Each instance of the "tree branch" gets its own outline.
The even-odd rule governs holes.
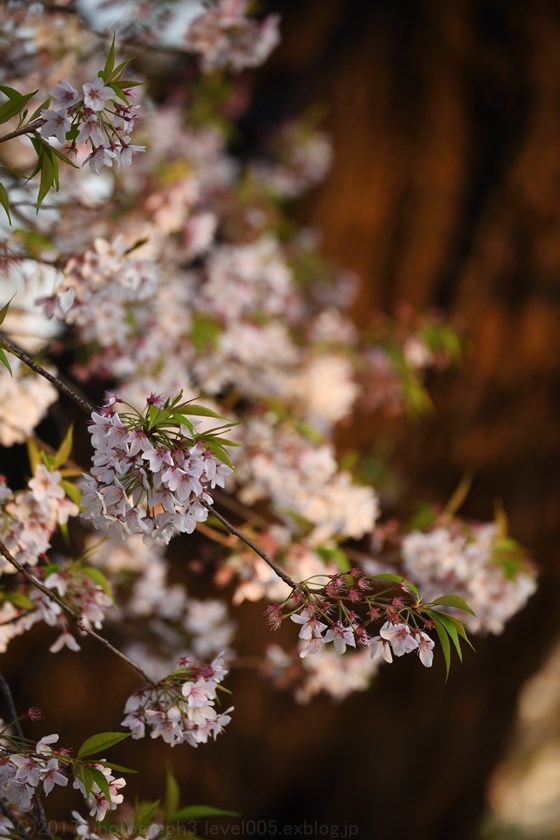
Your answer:
[[[85,397],[80,395],[71,387],[66,382],[63,377],[52,374],[39,364],[33,360],[33,358],[20,347],[9,339],[4,333],[0,331],[0,345],[4,347],[10,352],[26,364],[32,370],[53,384],[57,389],[72,400],[84,411],[88,414],[95,410],[96,406]]]
[[[66,615],[71,619],[82,634],[88,635],[94,638],[134,670],[149,684],[155,684],[141,667],[85,623],[82,616],[72,608],[53,591],[48,588],[34,576],[20,563],[13,556],[2,541],[0,541],[0,552],[7,561],[19,571],[30,584],[40,591],[48,598],[59,605]]]
[[[267,563],[272,570],[294,591],[299,589],[299,585],[261,549],[240,531],[212,506],[202,501],[203,506],[211,513],[226,527],[228,531],[239,539]]]
[[[11,132],[0,137],[0,144],[23,135],[33,133],[42,125],[45,123],[45,119],[40,118]]]

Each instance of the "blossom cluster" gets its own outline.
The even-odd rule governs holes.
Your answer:
[[[125,346],[131,330],[130,321],[130,303],[148,300],[155,294],[159,280],[159,271],[154,261],[137,258],[130,250],[122,237],[118,237],[111,243],[99,237],[94,242],[94,248],[79,256],[72,257],[65,267],[63,277],[51,294],[38,300],[48,317],[53,315],[70,325],[76,325],[83,341],[87,343],[95,341],[104,346],[114,345]]]
[[[41,738],[32,749],[13,753],[7,740],[0,741],[0,797],[3,802],[23,813],[28,813],[34,807],[37,796],[50,794],[56,785],[65,787],[68,783],[68,778],[53,751],[50,745],[58,741],[59,736],[55,734]]]
[[[42,464],[38,464],[33,477],[29,481],[25,490],[12,492],[0,476],[0,532],[1,538],[7,548],[20,563],[32,566],[36,565],[40,556],[50,548],[50,540],[58,525],[67,524],[69,517],[78,516],[79,508],[67,496],[61,484],[62,474],[59,470],[50,471]],[[0,573],[15,573],[15,568],[3,558],[0,561]]]
[[[436,597],[442,590],[457,593],[469,603],[476,615],[460,614],[471,632],[500,634],[508,620],[523,607],[536,588],[536,575],[524,552],[512,540],[501,538],[496,523],[470,524],[456,520],[448,524],[441,524],[426,532],[415,530],[404,536],[402,543],[403,570],[421,587],[427,598]]]
[[[94,453],[91,474],[84,477],[82,487],[83,518],[92,522],[95,528],[123,538],[132,534],[142,534],[146,540],[162,540],[167,544],[175,534],[193,532],[197,523],[205,521],[208,516],[207,506],[213,501],[208,490],[218,486],[222,487],[231,469],[215,453],[210,433],[198,440],[194,432],[194,426],[184,417],[191,412],[196,415],[196,406],[180,404],[180,395],[172,402],[157,396],[148,397],[145,414],[119,414],[114,407],[115,399],[110,400],[99,413],[92,412],[92,423],[89,427]]]
[[[66,787],[73,776],[73,787],[83,794],[91,818],[101,821],[109,810],[115,810],[123,801],[123,795],[119,792],[126,784],[124,778],[116,778],[104,759],[92,760],[78,757],[72,758],[68,749],[52,747],[60,740],[58,733],[45,736],[35,743],[9,734],[6,727],[2,731],[2,739],[0,743],[0,797],[7,806],[20,814],[28,814],[35,806],[39,796],[50,794],[56,786]],[[43,714],[34,706],[26,715],[32,719],[40,719]],[[89,777],[86,785],[83,777]]]
[[[299,585],[298,589],[287,598],[283,605],[271,605],[264,611],[271,629],[278,629],[286,617],[300,626],[299,637],[303,644],[299,655],[301,659],[318,652],[331,641],[336,654],[343,655],[348,648],[368,647],[373,660],[383,659],[389,663],[393,661],[393,654],[398,657],[415,650],[424,666],[432,667],[434,642],[424,630],[433,627],[434,613],[422,600],[415,586],[396,576],[368,576],[360,568],[353,568],[348,574],[320,575]],[[378,635],[371,635],[369,629],[385,619]]]
[[[132,694],[127,701],[122,725],[130,729],[134,739],[144,738],[147,727],[152,738],[160,737],[171,746],[186,743],[196,747],[201,743],[206,743],[211,735],[215,739],[229,722],[232,707],[221,713],[216,709],[217,691],[227,673],[222,656],[218,656],[208,666],[181,657],[177,669],[164,680],[153,686],[148,686]]]
[[[279,42],[278,16],[270,15],[261,22],[251,19],[248,15],[250,4],[249,0],[218,0],[193,20],[186,33],[184,41],[185,49],[200,56],[202,69],[206,72],[211,72],[221,68],[227,67],[235,71],[257,66],[264,62]]]
[[[139,110],[134,87],[119,88],[114,80],[106,85],[103,77],[98,77],[94,81],[83,83],[81,93],[65,80],[59,82],[50,92],[52,107],[41,110],[42,122],[38,129],[44,138],[54,137],[62,145],[71,140],[70,153],[76,155],[78,148],[88,144],[92,152],[84,160],[96,174],[102,166],[112,167],[113,163],[130,165],[134,153],[145,151],[145,147],[131,143],[131,133],[136,125]]]

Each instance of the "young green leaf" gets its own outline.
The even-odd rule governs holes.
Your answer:
[[[171,765],[168,761],[166,764],[166,789],[164,803],[164,811],[165,821],[169,822],[177,811],[180,800],[180,793],[178,783],[174,776]]]
[[[102,588],[106,595],[112,598],[112,593],[111,584],[102,572],[98,568],[90,566],[84,566],[82,569],[83,573],[94,583]]]
[[[102,72],[101,76],[105,82],[110,78],[113,72],[115,60],[115,42],[116,32],[113,35],[111,46],[108,53],[104,68]]]
[[[3,184],[0,183],[0,203],[4,209],[7,215],[10,226],[12,223],[9,205],[9,199],[7,191]]]
[[[94,735],[85,740],[78,751],[78,757],[83,758],[103,751],[125,739],[130,737],[130,733],[114,732],[103,732]]]
[[[241,813],[216,808],[211,806],[203,805],[192,805],[182,808],[174,814],[171,822],[183,822],[196,819],[201,819],[214,816],[231,817],[239,818]]]
[[[232,463],[225,449],[221,445],[214,441],[210,441],[206,440],[205,442],[208,448],[213,452],[216,457],[233,470],[234,468]]]
[[[160,803],[160,799],[154,802],[135,802],[134,821],[134,834],[151,823],[157,812]]]
[[[0,325],[3,323],[8,312],[10,304],[15,296],[16,293],[14,293],[7,303],[0,310]]]
[[[109,802],[111,802],[111,796],[109,787],[106,776],[98,769],[93,767],[89,767],[89,771],[92,777],[92,781],[96,784]]]
[[[126,773],[135,774],[139,772],[138,770],[125,767],[120,765],[113,762],[105,761],[105,765],[110,768],[110,769],[120,773]]]
[[[44,199],[54,184],[55,172],[52,155],[50,155],[45,151],[42,156],[41,175],[39,189],[36,206],[36,212],[38,212]]]
[[[35,604],[23,593],[14,591],[12,592],[8,592],[2,593],[3,600],[9,601],[11,603],[19,609],[30,610],[34,609]]]
[[[396,574],[390,573],[380,573],[372,576],[373,580],[382,582],[386,581],[391,582],[398,584],[402,583],[405,579],[401,576]]]
[[[446,669],[446,682],[448,678],[450,669],[450,644],[448,635],[445,627],[436,616],[431,613],[431,615],[435,629],[439,638],[444,658]]]
[[[12,370],[9,362],[5,354],[4,350],[0,347],[0,362],[8,371],[11,376],[13,376]]]
[[[81,504],[81,492],[80,488],[76,485],[64,479],[59,480],[59,484],[65,492],[68,497],[78,506],[82,505]]]
[[[469,606],[464,599],[457,595],[450,594],[448,595],[441,596],[431,602],[431,605],[438,605],[454,607],[475,616],[476,614]]]
[[[3,104],[0,108],[0,124],[7,122],[10,119],[23,111],[28,101],[38,92],[37,90],[29,94],[23,95],[13,89],[6,86],[0,86],[0,90],[8,95],[6,91],[11,91],[8,101]]]
[[[60,466],[64,465],[70,456],[73,444],[73,424],[70,424],[67,430],[63,440],[55,455],[55,467],[57,470]]]
[[[444,613],[438,613],[436,617],[432,611],[431,616],[434,623],[438,621],[443,625],[453,643],[458,655],[460,661],[462,661],[462,653],[457,629],[453,622],[450,620],[448,615]]]

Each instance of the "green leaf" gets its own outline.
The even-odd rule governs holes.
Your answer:
[[[70,424],[67,430],[63,440],[55,455],[55,461],[54,465],[56,469],[65,464],[71,454],[73,443],[73,424]]]
[[[126,773],[135,774],[139,772],[138,770],[125,767],[110,761],[105,761],[105,765],[115,771],[122,773]]]
[[[114,69],[111,74],[111,81],[118,84],[121,88],[125,87],[129,87],[132,83],[125,80],[120,79],[120,77],[128,65],[132,61],[132,57],[129,57],[122,62],[116,67]],[[137,85],[142,83],[136,82]]]
[[[79,169],[80,167],[76,164],[66,155],[58,149],[53,146],[50,146],[50,150],[55,157],[61,160],[68,165],[72,166],[74,168]]]
[[[44,199],[54,184],[55,174],[55,170],[52,157],[45,151],[42,157],[41,174],[40,183],[36,206],[37,214]]]
[[[160,410],[155,404],[150,404],[148,407],[148,432],[156,425],[158,420],[160,417]]]
[[[221,445],[216,442],[212,440],[205,440],[207,447],[213,452],[216,457],[233,470],[234,468],[232,463],[225,449]]]
[[[174,814],[170,822],[182,822],[195,819],[200,819],[214,816],[233,817],[238,818],[242,815],[240,813],[216,808],[211,806],[203,805],[193,805],[182,808]]]
[[[227,420],[226,418],[211,409],[201,405],[190,403],[184,403],[175,407],[174,412],[176,414],[182,414],[190,416],[204,416],[218,419]]]
[[[88,798],[91,792],[91,789],[93,785],[93,777],[91,771],[89,767],[82,766],[75,769],[75,776],[83,782],[85,790],[85,797]]]
[[[434,621],[439,621],[443,625],[454,645],[460,661],[462,661],[462,653],[457,628],[447,614],[443,613],[437,613],[437,618],[432,611],[431,616]]]
[[[169,822],[178,809],[180,800],[180,791],[177,781],[174,776],[171,765],[168,761],[166,764],[166,788],[164,804],[164,811],[165,821]]]
[[[9,206],[9,199],[7,191],[3,184],[0,183],[0,203],[4,209],[7,215],[10,226],[12,223]]]
[[[128,105],[129,103],[128,99],[121,89],[119,85],[111,82],[107,84],[114,92],[116,97],[124,102]]]
[[[76,485],[64,479],[59,480],[59,484],[63,489],[68,497],[77,505],[80,506],[81,504],[81,492],[80,488]]]
[[[327,562],[334,562],[342,572],[347,572],[351,568],[351,564],[345,552],[337,546],[333,547],[324,546],[316,549],[318,555]]]
[[[431,605],[440,605],[453,607],[464,611],[476,617],[476,614],[469,606],[464,599],[457,595],[450,594],[448,595],[441,596],[431,602]]]
[[[11,376],[13,376],[12,370],[8,360],[3,349],[0,348],[0,363],[7,369]]]
[[[34,605],[30,598],[23,593],[13,591],[15,592],[8,592],[2,593],[3,600],[8,601],[18,608],[26,610],[33,610]]]
[[[116,32],[113,35],[111,46],[108,53],[104,68],[102,72],[102,77],[105,82],[112,76],[115,60],[115,42]]]
[[[3,323],[8,312],[11,303],[16,294],[16,292],[14,292],[14,293],[8,302],[4,305],[0,311],[0,325]]]
[[[22,112],[29,100],[38,92],[37,90],[29,94],[23,95],[13,89],[6,86],[0,86],[0,90],[8,95],[7,90],[11,91],[8,101],[1,106],[0,107],[0,124],[5,123],[6,122],[17,114]]]
[[[474,475],[471,473],[467,473],[462,479],[444,508],[444,512],[450,516],[454,516],[461,507],[466,499],[473,483]]]
[[[454,624],[458,634],[470,647],[474,651],[475,649],[470,640],[463,624],[456,616],[445,613],[446,614],[437,611],[435,616],[440,617],[441,615],[445,615],[446,621],[450,621]]]
[[[446,669],[446,675],[445,682],[448,678],[450,669],[450,644],[448,635],[445,627],[436,616],[430,613],[433,620],[434,626],[439,638],[444,658]]]
[[[83,573],[94,583],[102,588],[106,595],[112,598],[112,589],[110,583],[106,577],[98,568],[90,566],[84,566],[82,569]]]
[[[130,733],[114,732],[103,732],[94,735],[85,740],[78,751],[78,757],[83,758],[103,751],[125,739],[130,737]]]
[[[93,767],[88,767],[89,771],[92,777],[92,781],[97,785],[108,801],[108,802],[112,802],[108,781],[106,776],[98,769]]]
[[[42,110],[48,109],[51,102],[51,97],[49,97],[41,103],[33,113],[29,119],[29,122],[32,122],[39,118]]]
[[[396,574],[388,573],[382,573],[371,576],[373,580],[378,581],[385,581],[394,583],[399,584],[404,582],[404,577]]]
[[[160,799],[154,802],[135,803],[134,827],[136,832],[140,830],[151,823],[158,809],[160,803]]]

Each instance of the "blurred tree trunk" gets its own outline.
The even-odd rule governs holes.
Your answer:
[[[558,348],[560,288],[560,7],[554,2],[525,3],[513,0],[398,1],[394,0],[284,0],[275,4],[283,17],[283,44],[263,73],[253,118],[257,124],[280,120],[316,100],[325,103],[336,156],[331,176],[305,203],[301,215],[322,231],[326,253],[361,276],[364,284],[354,313],[359,320],[374,305],[390,311],[402,300],[419,309],[436,306],[461,319],[469,344],[463,368],[435,382],[437,416],[399,431],[399,463],[411,476],[411,494],[444,501],[467,468],[478,475],[464,514],[489,520],[495,498],[501,497],[509,515],[513,535],[533,551],[542,573],[539,593],[501,638],[479,641],[477,654],[456,670],[445,688],[434,675],[396,667],[381,676],[382,690],[352,701],[346,724],[328,733],[317,755],[317,796],[331,803],[332,819],[342,807],[333,790],[345,786],[347,817],[355,807],[364,830],[381,837],[472,838],[481,815],[488,778],[507,745],[520,686],[541,661],[559,628],[559,441],[560,354]],[[327,760],[346,747],[349,767],[343,773]],[[353,428],[354,440],[367,445],[371,431]],[[326,813],[318,801],[308,807]]]
[[[464,515],[490,519],[494,499],[500,497],[510,517],[512,534],[531,549],[542,571],[540,591],[500,638],[480,640],[445,684],[441,660],[428,672],[415,659],[383,669],[373,689],[336,706],[324,697],[303,709],[247,671],[234,673],[229,683],[237,710],[226,735],[196,752],[176,750],[171,756],[186,802],[203,801],[241,811],[247,820],[275,820],[303,836],[344,836],[345,826],[358,825],[360,839],[472,840],[484,809],[486,782],[508,744],[520,686],[542,661],[560,626],[558,549],[560,545],[559,430],[556,418],[560,396],[558,337],[560,290],[560,9],[556,2],[509,0],[382,0],[269,0],[283,14],[283,42],[270,63],[258,74],[257,98],[248,120],[257,132],[319,100],[329,107],[327,123],[337,155],[331,176],[303,204],[299,214],[323,232],[325,253],[364,278],[356,319],[376,305],[390,311],[403,299],[419,309],[436,305],[461,318],[469,344],[464,366],[434,380],[437,414],[414,425],[397,423],[398,466],[407,477],[409,497],[445,500],[467,468],[478,475]],[[134,680],[91,642],[84,640],[85,658],[65,652],[30,668],[38,634],[29,634],[10,647],[6,669],[22,709],[39,702],[46,709],[49,731],[61,731],[61,744],[75,744],[95,730],[114,729]],[[158,797],[162,791],[161,743],[126,743],[114,759],[133,768],[150,751],[145,774],[129,780],[131,795]],[[247,609],[238,650],[252,655],[263,634],[262,606]],[[354,444],[368,446],[376,420],[351,431]],[[332,833],[295,831],[316,821]],[[91,730],[83,731],[82,710],[92,709]],[[74,668],[72,690],[62,691],[69,668]],[[193,553],[178,541],[177,562]]]

